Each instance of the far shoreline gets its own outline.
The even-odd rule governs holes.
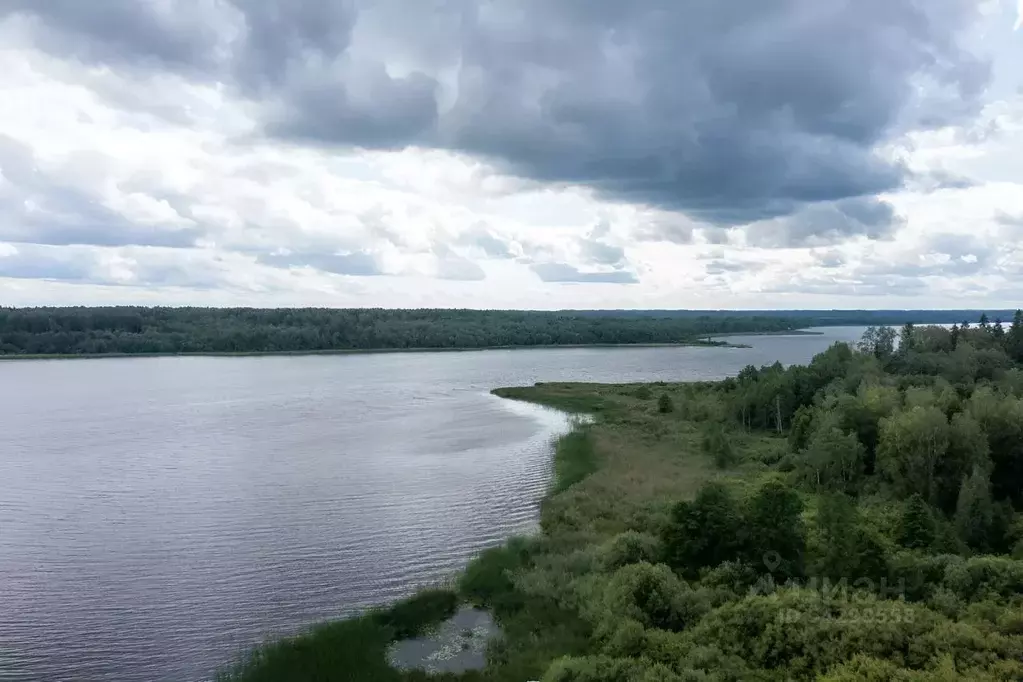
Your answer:
[[[463,353],[502,350],[602,349],[657,348],[721,348],[748,349],[752,346],[721,341],[693,341],[673,343],[591,344],[510,345],[474,347],[429,347],[403,348],[345,349],[302,350],[290,351],[218,351],[122,353],[44,354],[14,354],[0,355],[0,362],[10,360],[87,360],[112,358],[209,357],[259,357],[378,354],[413,353]],[[758,335],[752,334],[726,334],[730,337]],[[784,331],[779,334],[794,334],[799,332]],[[808,332],[809,336],[819,332]]]

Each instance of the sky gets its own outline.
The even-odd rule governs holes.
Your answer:
[[[206,0],[0,0],[0,305],[179,305],[527,308],[1012,308],[1023,306],[1023,31],[1014,31],[1019,0]]]

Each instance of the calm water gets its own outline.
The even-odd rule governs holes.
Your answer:
[[[609,382],[709,379],[732,375],[747,364],[804,362],[835,340],[859,338],[859,328],[835,328],[820,336],[746,338],[754,349],[669,348],[520,350],[454,353],[242,358],[167,358],[0,362],[0,680],[153,682],[202,680],[256,641],[407,594],[413,586],[442,578],[462,566],[472,554],[514,533],[532,530],[550,472],[550,440],[568,427],[560,414],[495,398],[487,393],[492,387],[564,380]]]

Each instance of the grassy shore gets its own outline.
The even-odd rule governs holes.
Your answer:
[[[440,348],[432,347],[406,348],[346,349],[295,351],[199,352],[169,353],[106,353],[84,354],[0,354],[0,361],[9,360],[62,360],[85,359],[123,358],[184,357],[242,357],[344,355],[410,353],[457,353],[493,350],[513,350],[592,349],[658,348],[689,347],[749,348],[748,345],[731,343],[723,341],[694,340],[689,342],[664,344],[572,344],[538,345],[505,345],[501,346]]]

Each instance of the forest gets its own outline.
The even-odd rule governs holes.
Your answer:
[[[566,311],[555,312],[418,309],[313,309],[90,307],[0,308],[0,356],[43,355],[320,352],[362,350],[439,349],[538,346],[696,343],[710,335],[758,332],[777,332],[814,326],[957,322],[975,317],[972,311]],[[993,311],[991,319],[1012,317],[1007,311]]]
[[[424,593],[396,606],[265,646],[220,677],[232,681],[423,680],[523,682],[693,682],[788,681],[1006,682],[1023,679],[1023,313],[1017,312],[1008,327],[987,320],[947,327],[870,327],[856,347],[838,343],[803,366],[750,367],[723,382],[614,385],[550,384],[495,390],[498,395],[593,416],[556,445],[554,486],[541,509],[541,532],[481,553],[450,588]],[[494,612],[504,634],[490,646],[485,670],[438,676],[393,670],[385,660],[390,640],[427,629],[463,600]]]
[[[175,353],[256,353],[360,350],[480,348],[510,346],[695,343],[712,334],[792,330],[801,325],[795,321],[775,316],[669,318],[656,317],[636,319],[612,316],[585,317],[571,314],[521,311],[348,309],[244,309],[111,307],[107,308],[0,308],[0,355],[47,355]]]

